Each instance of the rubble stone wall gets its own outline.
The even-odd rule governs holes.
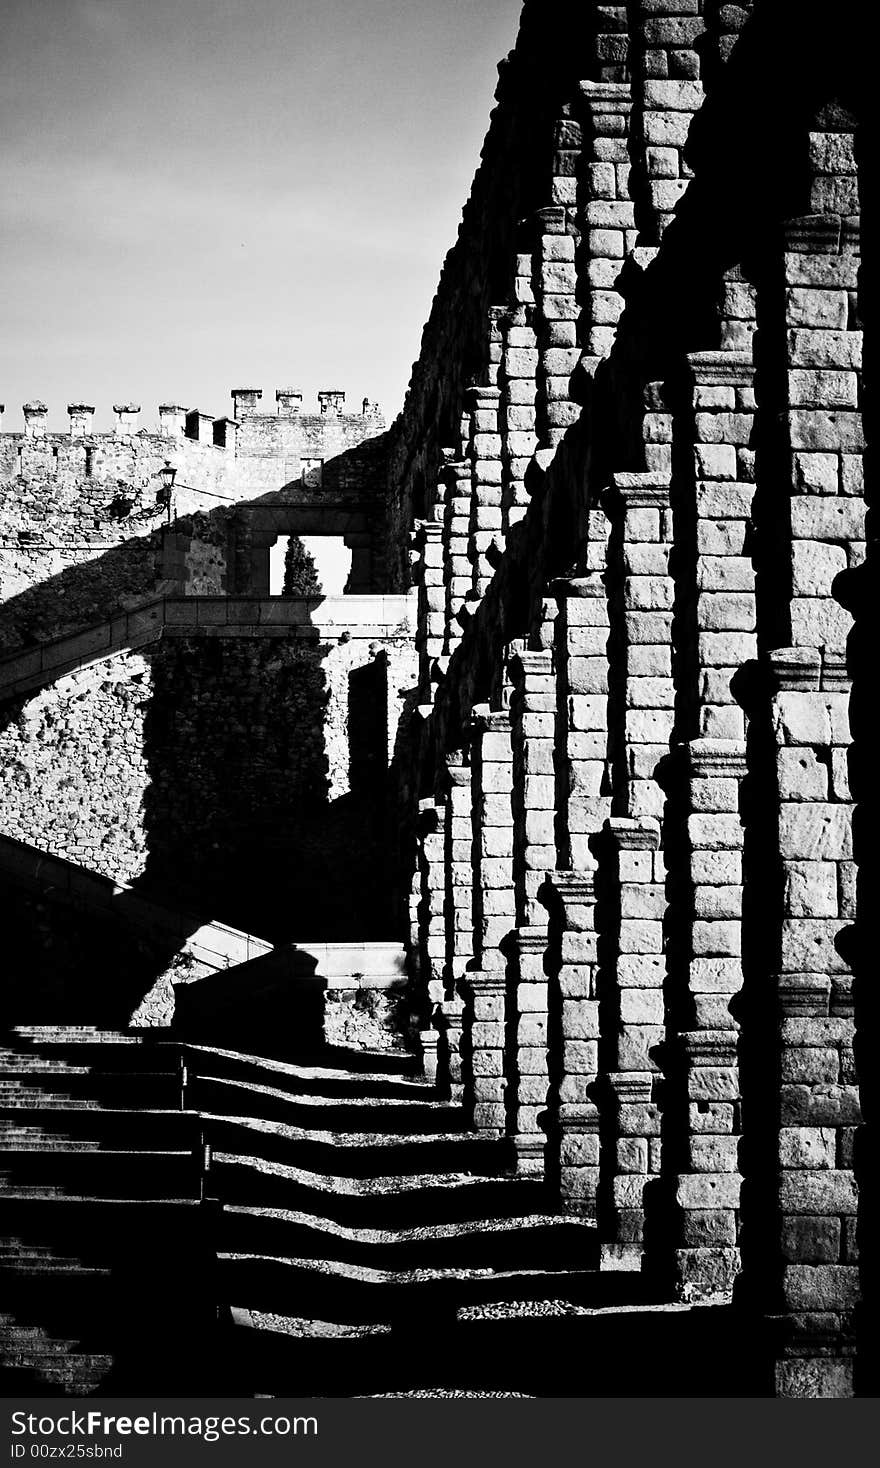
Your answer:
[[[190,595],[249,589],[251,542],[258,539],[268,575],[268,547],[279,533],[310,531],[302,516],[319,508],[361,510],[361,546],[369,549],[369,561],[355,590],[383,590],[386,536],[384,506],[383,419],[372,404],[359,414],[345,414],[337,396],[322,414],[303,413],[285,398],[275,415],[258,413],[256,404],[241,403],[242,423],[162,408],[159,430],[137,429],[137,411],[118,412],[115,432],[92,432],[91,410],[71,411],[71,433],[46,433],[43,405],[27,405],[25,433],[0,433],[0,651],[96,622],[167,583]],[[161,498],[161,470],[167,461],[176,469],[172,526]],[[252,501],[286,507],[269,521]]]
[[[310,639],[184,636],[164,639],[141,652],[122,654],[80,670],[25,699],[6,704],[0,741],[2,773],[1,833],[121,881],[140,883],[174,905],[274,938],[387,937],[391,924],[386,846],[388,780],[403,703],[400,694],[412,680],[409,639],[374,641],[356,636],[329,643]]]

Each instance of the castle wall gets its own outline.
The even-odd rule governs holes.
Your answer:
[[[125,410],[114,433],[93,433],[90,411],[71,411],[71,433],[46,433],[43,405],[26,406],[26,433],[0,433],[0,651],[100,620],[135,599],[153,595],[163,580],[190,594],[250,589],[248,565],[249,543],[264,528],[257,511],[249,512],[248,503],[269,497],[290,507],[287,520],[295,519],[297,505],[358,508],[370,557],[355,590],[381,590],[385,558],[385,479],[381,443],[385,422],[372,404],[359,414],[345,414],[339,394],[333,394],[320,414],[303,413],[285,398],[274,416],[242,401],[240,424],[169,407],[160,410],[160,432],[137,428],[137,410]],[[161,496],[161,470],[167,461],[176,469],[172,528]],[[273,521],[270,539],[280,532]]]

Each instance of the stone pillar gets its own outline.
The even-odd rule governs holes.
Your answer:
[[[556,686],[552,651],[531,652],[521,648],[511,660],[513,743],[513,871],[517,930],[511,941],[514,1040],[510,1058],[510,1125],[516,1141],[519,1170],[535,1173],[543,1162],[544,1140],[541,1120],[546,1106],[549,1081],[547,1058],[548,988],[542,960],[547,940],[547,918],[538,894],[548,875],[556,867],[554,746],[556,733]]]
[[[504,323],[503,355],[499,373],[503,476],[503,519],[508,528],[523,518],[531,499],[524,485],[526,473],[538,443],[535,426],[538,360],[537,335],[534,320],[533,260],[531,250],[518,253],[514,286],[514,303]]]
[[[622,510],[623,610],[625,633],[624,703],[624,734],[627,816],[637,819],[662,816],[665,798],[656,778],[657,765],[669,752],[669,741],[673,731],[675,690],[672,677],[671,657],[674,584],[668,567],[673,535],[669,479],[649,472],[614,475],[613,487]]]
[[[450,655],[461,638],[462,630],[458,617],[471,590],[473,570],[469,557],[469,535],[471,511],[471,466],[467,460],[455,460],[450,457],[444,467],[445,489],[445,548],[444,565],[446,652]]]
[[[742,859],[744,832],[739,812],[741,783],[746,773],[746,748],[740,741],[696,740],[683,748],[686,783],[688,878],[693,902],[689,953],[682,955],[687,965],[687,990],[673,999],[681,1030],[672,1052],[669,1146],[677,1179],[678,1233],[676,1280],[679,1297],[690,1300],[728,1299],[740,1267],[738,1247],[741,1179],[739,1167],[741,1092],[738,1058],[738,1025],[730,1012],[730,1001],[742,990]]]
[[[580,872],[593,872],[597,862],[591,844],[610,811],[610,797],[605,787],[608,764],[608,649],[609,631],[608,594],[601,574],[560,580],[552,586],[560,611],[555,623],[556,661],[558,683],[556,748],[542,745],[533,756],[542,760],[541,774],[557,776],[557,837],[561,867]]]
[[[506,980],[503,970],[473,970],[467,974],[461,985],[466,1007],[464,1048],[467,1066],[464,1096],[469,1100],[473,1129],[483,1135],[502,1137],[506,1130],[505,1080],[504,1075],[506,999]]]
[[[475,1130],[492,1135],[502,1136],[507,1127],[505,1062],[507,976],[502,944],[514,922],[512,855],[513,820],[511,802],[513,775],[510,718],[508,712],[493,712],[481,707],[473,710],[471,755],[473,814],[473,888],[474,960],[461,985],[467,1002],[465,1043],[470,1075],[469,1086]]]
[[[575,237],[570,233],[567,208],[558,206],[537,211],[538,239],[535,282],[538,307],[538,329],[539,363],[537,377],[537,424],[540,443],[547,448],[556,445],[580,415],[580,406],[570,398],[570,381],[581,357],[576,342],[576,296]],[[565,175],[565,182],[575,188],[573,163],[571,176]],[[578,153],[565,150],[557,156],[576,158]],[[557,125],[557,135],[561,129],[564,142],[567,122]]]
[[[25,426],[24,432],[26,437],[33,438],[43,437],[45,433],[45,427],[48,414],[48,407],[40,401],[36,400],[24,404],[22,409]]]
[[[301,412],[303,400],[303,392],[300,388],[287,387],[277,389],[275,394],[278,416],[294,416]]]
[[[133,435],[137,430],[137,424],[141,409],[140,404],[129,403],[125,404],[113,404],[113,411],[116,419],[115,432],[118,437]]]
[[[474,951],[472,883],[473,879],[473,838],[471,804],[471,770],[459,751],[446,757],[448,785],[446,833],[446,939],[447,967],[445,976],[447,992],[456,992]]]
[[[784,1397],[853,1396],[854,1312],[861,1296],[856,1233],[858,1198],[853,1166],[854,1140],[861,1118],[853,1055],[854,1038],[852,976],[835,940],[854,915],[852,808],[845,779],[845,760],[849,737],[847,684],[838,666],[824,664],[818,650],[800,649],[770,655],[776,692],[772,701],[779,799],[779,851],[784,873],[780,972],[776,978],[780,1090],[777,1164],[779,1281],[782,1305],[776,1373],[776,1392]]]
[[[92,433],[93,421],[95,410],[94,406],[82,403],[68,404],[69,428],[71,437],[83,437]]]
[[[498,423],[500,389],[493,387],[471,387],[467,394],[470,413],[470,433],[469,452],[472,476],[472,495],[469,531],[469,555],[472,565],[472,590],[475,601],[481,599],[492,579],[493,569],[486,553],[496,539],[500,542],[502,534],[502,516],[501,505],[502,489],[501,440]]]
[[[430,1001],[435,1004],[444,998],[444,969],[446,956],[444,906],[446,885],[445,878],[445,835],[446,807],[434,801],[424,800],[419,803],[418,836],[420,877],[419,926],[419,938],[422,978]]]
[[[260,412],[259,405],[263,395],[261,390],[256,388],[233,388],[230,393],[233,403],[233,416],[238,420],[255,416]]]
[[[420,522],[415,540],[420,554],[420,567],[418,609],[418,627],[416,643],[420,658],[419,687],[427,695],[431,679],[431,667],[435,659],[443,654],[445,627],[443,577],[443,526],[434,520]]]
[[[505,962],[500,945],[515,923],[513,856],[513,756],[510,714],[479,707],[473,711],[472,773],[473,777],[475,864],[473,876],[474,896],[475,958],[483,970],[504,970]]]
[[[584,156],[587,161],[587,199],[583,213],[586,246],[588,294],[580,336],[586,358],[603,358],[611,351],[624,301],[615,287],[625,258],[636,242],[634,209],[629,194],[630,159],[628,138],[632,106],[631,89],[627,82],[582,82],[580,86],[584,127]]]
[[[748,550],[755,485],[753,437],[754,415],[754,369],[750,354],[732,351],[692,354],[688,359],[692,376],[695,433],[694,458],[696,485],[696,593],[695,597],[697,729],[702,738],[742,741],[745,734],[744,714],[731,689],[735,672],[757,655],[755,572]],[[727,285],[728,306],[737,308],[736,292],[746,288]]]
[[[179,405],[169,404],[160,404],[158,409],[159,431],[163,436],[178,437],[184,434],[186,419],[186,409]]]
[[[608,1150],[608,1162],[604,1169],[600,1231],[603,1269],[641,1269],[645,1235],[646,1189],[650,1180],[659,1178],[661,1159],[660,1123],[657,1105],[659,1069],[656,1057],[665,1033],[663,920],[666,908],[664,863],[660,851],[660,829],[657,820],[609,819],[606,829],[612,859],[616,912],[616,964],[609,966],[609,982],[602,986],[602,1043],[607,1071],[608,1111],[601,1131]]]
[[[550,915],[549,936],[549,964],[550,968],[548,1046],[552,1071],[547,1113],[543,1121],[548,1140],[548,1178],[558,1192],[560,1209],[565,1213],[596,1219],[599,1182],[600,1141],[596,1086],[599,1062],[599,1009],[597,985],[598,947],[595,920],[595,892],[592,877],[570,872],[552,873],[542,895]]]
[[[517,895],[517,920],[522,926],[544,918],[536,898],[546,873],[555,869],[557,862],[555,819],[556,785],[554,770],[554,752],[556,733],[557,688],[551,651],[522,651],[511,660],[510,671],[514,689],[511,705],[514,734],[514,816],[515,838],[514,877]]]
[[[857,288],[859,254],[843,247],[841,220],[830,215],[787,222],[784,261],[784,324],[788,353],[786,420],[791,469],[791,644],[800,647],[826,646],[844,652],[853,619],[834,598],[833,584],[837,574],[863,561],[865,538],[862,462],[865,440],[859,401],[862,331],[849,329],[850,294]],[[836,144],[852,153],[852,137],[832,134]],[[830,135],[812,134],[814,150]]]

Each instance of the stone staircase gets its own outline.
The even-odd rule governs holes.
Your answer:
[[[42,1028],[8,1031],[0,1047],[0,1379],[8,1394],[36,1396],[132,1390],[139,1381],[171,1389],[177,1379],[180,1353],[167,1324],[176,1316],[195,1338],[207,1338],[214,1323],[213,1300],[205,1292],[213,1270],[204,1237],[202,1194],[202,1145],[198,1119],[181,1112],[178,1051],[138,1037],[87,1030]]]
[[[506,1144],[470,1133],[463,1108],[439,1097],[409,1054],[325,1048],[318,1058],[274,1060],[211,1045],[165,1043],[141,1036],[68,1029],[18,1029],[7,1033],[0,1055],[0,1373],[6,1395],[209,1393],[214,1395],[561,1394],[559,1343],[571,1337],[571,1394],[582,1394],[582,1362],[588,1346],[600,1378],[614,1352],[633,1354],[634,1314],[642,1349],[693,1336],[694,1312],[656,1302],[641,1276],[601,1273],[594,1226],[556,1214],[542,1182],[514,1176]],[[701,1330],[715,1331],[710,1312],[702,1311]]]

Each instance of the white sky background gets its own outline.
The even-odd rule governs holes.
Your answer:
[[[6,403],[5,429],[21,431],[21,403],[36,396],[49,403],[51,429],[65,430],[67,402],[95,403],[98,427],[110,426],[114,401],[141,402],[143,426],[155,423],[157,403],[170,401],[222,416],[232,386],[262,386],[264,410],[274,411],[276,386],[299,386],[310,407],[321,387],[343,387],[353,408],[366,396],[379,400],[390,422],[399,409],[446,250],[453,244],[493,102],[497,62],[514,46],[521,0],[1,0],[0,19],[0,192],[5,220],[0,245],[0,402]]]

